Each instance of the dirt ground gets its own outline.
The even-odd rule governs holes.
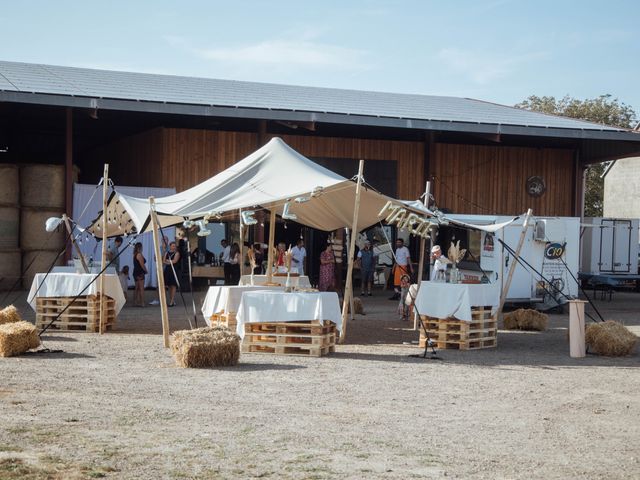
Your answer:
[[[552,315],[549,331],[538,333],[499,331],[498,348],[478,351],[440,351],[441,362],[407,357],[421,350],[410,343],[418,335],[398,319],[385,291],[364,300],[366,314],[351,324],[347,344],[338,346],[335,354],[321,358],[244,354],[238,367],[199,370],[176,367],[159,334],[159,307],[124,308],[115,331],[106,335],[54,332],[45,335],[44,347],[65,352],[0,359],[0,479],[129,478],[133,479],[240,478],[309,479],[340,478],[358,479],[395,478],[570,478],[607,479],[640,478],[640,382],[638,353],[626,358],[569,358],[567,337],[568,315]],[[615,293],[613,302],[597,301],[605,317],[624,321],[640,334],[639,293]],[[170,308],[172,330],[187,327],[183,307]],[[35,318],[22,295],[15,304],[28,319]],[[205,292],[195,300],[199,309]],[[156,293],[147,292],[150,301]]]

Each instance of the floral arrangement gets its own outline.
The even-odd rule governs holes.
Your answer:
[[[460,239],[456,243],[452,242],[448,250],[448,258],[452,263],[456,264],[463,260],[466,255],[467,251],[466,249],[460,249]]]

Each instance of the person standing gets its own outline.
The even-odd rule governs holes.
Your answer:
[[[321,291],[334,291],[334,276],[335,258],[332,245],[328,243],[324,251],[320,255],[319,283],[318,288]]]
[[[442,275],[443,279],[445,274],[439,274],[439,272],[446,272],[448,260],[442,253],[441,248],[438,244],[432,247],[431,254],[431,259],[433,262],[433,266],[430,273],[430,281],[434,281],[438,280],[438,276]]]
[[[240,280],[240,260],[241,262],[239,244],[234,242],[230,249],[229,257],[230,283],[227,285],[238,285]]]
[[[169,295],[168,306],[170,307],[175,306],[175,295],[179,282],[181,267],[180,261],[181,257],[180,252],[178,252],[176,242],[171,242],[169,245],[169,249],[165,254],[163,260],[164,266],[163,273],[165,286],[168,287]]]
[[[286,245],[284,242],[279,242],[277,246],[276,257],[276,271],[280,271],[280,267],[285,267],[285,263]]]
[[[134,300],[134,306],[144,307],[144,288],[145,276],[148,272],[146,265],[146,260],[142,253],[142,242],[137,242],[134,247],[133,256],[133,265],[134,263],[133,275],[135,283]]]
[[[223,265],[224,277],[224,281],[225,285],[232,285],[231,280],[231,273],[230,252],[231,248],[228,244],[227,239],[222,239],[221,242],[222,250],[221,254],[221,258]]]
[[[296,246],[292,248],[292,267],[297,268],[297,271],[300,276],[304,275],[304,264],[307,253],[304,245],[304,241],[301,237],[297,242]]]
[[[120,262],[119,251],[123,241],[122,237],[118,236],[114,240],[113,244],[108,248],[107,255],[107,261],[111,262],[111,266],[115,267],[116,275],[120,275]]]
[[[404,240],[400,238],[396,239],[395,264],[393,268],[394,288],[394,294],[389,300],[399,300],[401,295],[401,280],[403,275],[407,275],[411,276],[413,269],[411,262],[409,249],[404,244]]]
[[[373,282],[373,275],[377,261],[377,257],[374,252],[371,246],[371,241],[366,240],[363,249],[360,250],[357,255],[357,259],[360,267],[361,275],[361,296],[365,296],[365,289],[368,296],[372,295],[371,291]]]
[[[254,243],[253,248],[254,252],[255,266],[253,270],[253,275],[259,275],[263,273],[263,268],[264,254],[262,249],[262,245],[259,243]]]

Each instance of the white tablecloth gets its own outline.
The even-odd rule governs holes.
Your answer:
[[[36,310],[36,290],[37,292],[37,297],[74,297],[77,295],[94,295],[98,293],[100,282],[99,278],[94,282],[84,291],[85,287],[97,276],[92,274],[62,273],[50,273],[45,277],[46,273],[40,273],[35,275],[27,298],[32,309]],[[118,276],[111,274],[104,274],[105,294],[115,300],[115,304],[116,314],[118,314],[126,302]],[[40,285],[44,278],[44,283]]]
[[[236,317],[237,321],[237,332],[240,337],[244,338],[244,324],[260,322],[287,322],[323,320],[328,320],[335,323],[338,331],[342,332],[342,317],[337,292],[297,293],[288,293],[272,291],[256,291],[254,292],[244,292],[241,301]]]
[[[290,277],[292,287],[307,288],[311,287],[308,276],[302,275],[304,276]],[[264,284],[267,283],[267,275],[254,275],[254,285]],[[272,283],[277,283],[283,286],[286,284],[287,276],[275,276],[275,274],[272,278]],[[239,285],[251,285],[251,275],[243,275],[240,280]]]
[[[201,310],[207,322],[212,315],[216,313],[224,313],[237,312],[240,305],[243,292],[264,290],[273,291],[283,291],[285,287],[279,286],[211,286],[208,290]]]
[[[415,306],[420,314],[442,319],[452,317],[466,321],[471,321],[471,307],[491,306],[493,314],[499,305],[500,293],[499,284],[453,284],[438,282],[423,281],[416,297]]]

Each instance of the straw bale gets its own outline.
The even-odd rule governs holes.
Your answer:
[[[40,339],[38,336],[36,327],[31,323],[24,321],[17,321],[19,322],[7,323],[0,325],[0,357],[7,357],[19,355],[31,349],[37,348],[40,344]]]
[[[0,325],[9,323],[13,323],[18,322],[23,320],[14,305],[9,305],[0,311]]]
[[[632,352],[638,341],[638,337],[620,323],[612,320],[608,320],[600,323],[589,324],[586,329],[585,336],[586,343],[591,351],[600,355],[609,356],[623,356],[628,355]]]
[[[542,331],[546,330],[548,322],[548,315],[545,314],[532,309],[519,309],[504,315],[503,321],[505,330],[523,330]]]
[[[171,346],[177,365],[182,367],[201,368],[237,365],[240,354],[240,337],[225,327],[219,326],[188,330],[176,331],[173,335],[173,340]]]

